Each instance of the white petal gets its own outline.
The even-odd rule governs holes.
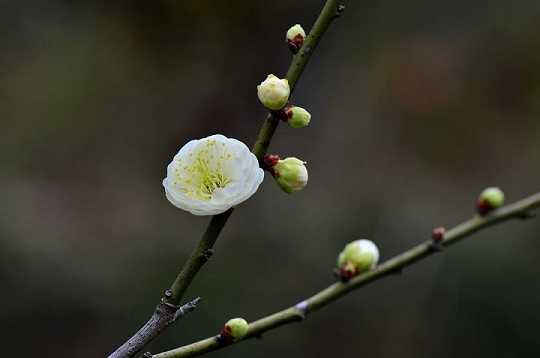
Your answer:
[[[254,194],[264,178],[264,172],[259,166],[257,158],[249,150],[245,144],[235,139],[229,138],[219,134],[197,140],[192,140],[181,148],[167,168],[167,176],[163,181],[167,199],[175,206],[196,215],[217,215],[246,200]],[[192,165],[199,163],[194,161],[202,155],[207,169],[196,169],[194,174]],[[214,184],[214,188],[209,189],[207,180]],[[196,180],[190,181],[185,180],[193,175]],[[219,175],[228,179],[214,179]],[[215,141],[216,145],[209,145],[209,141]]]

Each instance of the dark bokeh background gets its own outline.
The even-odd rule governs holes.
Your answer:
[[[283,41],[285,29],[299,21],[308,30],[322,5],[323,1],[140,1],[88,2],[0,1],[0,259],[2,350],[5,356],[101,357],[112,350],[143,324],[209,221],[178,210],[164,198],[161,181],[172,155],[188,140],[220,132],[251,144],[265,112],[257,101],[255,87],[269,72],[283,75],[291,58]],[[252,320],[288,306],[332,282],[331,270],[340,249],[352,239],[369,238],[378,244],[385,259],[427,238],[435,225],[451,226],[471,216],[476,195],[487,185],[501,185],[511,202],[539,189],[540,131],[540,1],[365,1],[348,1],[345,15],[331,27],[299,84],[293,100],[313,112],[312,126],[298,131],[280,125],[270,149],[276,153],[299,156],[309,162],[310,182],[306,190],[293,196],[283,195],[268,176],[256,195],[235,212],[217,244],[217,253],[189,289],[189,297],[204,296],[201,307],[157,340],[148,350],[159,352],[218,332],[225,320],[237,315]],[[252,341],[212,354],[217,357],[351,357],[518,357],[539,355],[540,293],[540,222],[536,220],[495,227],[392,277],[363,289],[309,317],[308,321],[266,334],[262,341]]]

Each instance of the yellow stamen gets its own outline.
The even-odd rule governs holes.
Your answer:
[[[215,156],[214,149],[216,142],[215,140],[208,140],[202,148],[195,153],[190,153],[190,157],[196,156],[191,164],[182,166],[182,173],[174,173],[175,179],[182,184],[181,190],[190,197],[202,200],[210,200],[215,190],[219,188],[224,188],[231,182],[231,178],[227,176],[223,173],[223,165],[226,160],[232,159],[232,155],[228,153],[224,155]],[[178,165],[182,164],[180,158]]]

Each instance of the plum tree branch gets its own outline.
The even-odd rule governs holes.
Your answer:
[[[221,214],[213,216],[204,234],[195,247],[171,286],[170,290],[165,291],[165,295],[151,317],[142,328],[114,352],[110,354],[108,358],[125,358],[132,357],[140,351],[166,328],[175,321],[176,313],[180,309],[179,305],[191,283],[199,271],[213,253],[212,249],[223,228],[233,211],[232,208]],[[337,0],[327,0],[320,14],[307,37],[301,49],[293,58],[286,75],[292,92],[297,82],[304,70],[320,40],[332,21],[343,11],[344,6],[339,4]],[[269,114],[266,118],[260,129],[254,145],[252,151],[260,161],[266,152],[280,120]]]
[[[345,283],[337,282],[320,291],[314,295],[293,306],[250,323],[248,333],[243,339],[226,344],[215,336],[168,351],[150,356],[154,358],[183,358],[196,356],[223,348],[231,344],[235,344],[248,339],[259,337],[265,332],[293,322],[302,321],[309,314],[331,303],[350,292],[356,289],[394,273],[399,272],[404,268],[438,251],[443,247],[450,246],[460,240],[488,227],[513,219],[526,219],[532,217],[530,211],[540,206],[540,192],[519,201],[501,208],[484,217],[477,216],[456,226],[445,233],[442,241],[435,245],[432,240],[426,241],[384,262],[372,270],[358,276]]]

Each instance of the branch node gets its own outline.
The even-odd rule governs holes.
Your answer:
[[[171,289],[166,289],[164,293],[165,297],[169,298],[172,297],[173,294]]]
[[[221,335],[222,334],[217,334],[219,335],[215,336],[215,340],[222,346],[226,346],[232,344],[233,340],[230,337]]]
[[[212,249],[207,249],[202,255],[204,262],[206,262],[211,258],[215,251]]]
[[[307,312],[308,308],[308,301],[305,300],[295,305],[296,313],[300,320],[304,320],[306,317]]]
[[[169,302],[163,297],[161,300],[161,304],[176,311],[177,310],[181,307],[177,305],[175,305]]]

